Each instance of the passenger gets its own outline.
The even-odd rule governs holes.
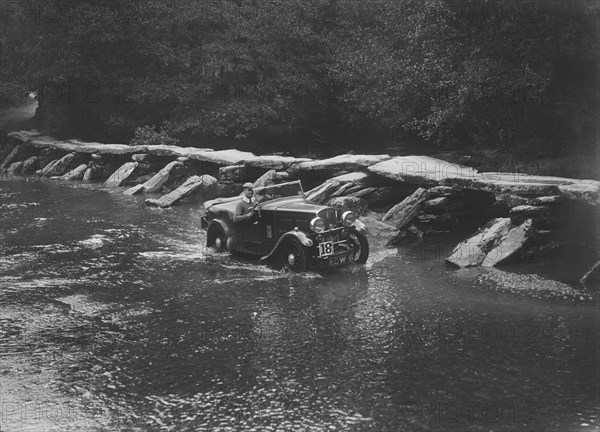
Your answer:
[[[243,185],[244,195],[241,199],[236,206],[235,211],[233,217],[233,222],[237,223],[245,221],[250,220],[254,217],[255,212],[254,207],[256,205],[256,201],[254,198],[254,185],[251,183],[246,183]]]

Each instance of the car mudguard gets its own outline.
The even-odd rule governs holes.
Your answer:
[[[356,229],[356,230],[365,235],[369,232],[368,231],[365,224],[361,221],[358,219],[356,219],[353,225]]]
[[[283,241],[289,238],[296,238],[303,246],[309,247],[313,245],[313,241],[303,232],[296,229],[294,229],[283,234],[279,239],[269,254],[262,257],[259,259],[262,261],[266,260],[273,256],[273,255],[277,250]]]
[[[208,232],[211,226],[211,225],[216,224],[220,225],[228,239],[229,239],[227,246],[228,250],[229,249],[231,248],[231,244],[229,243],[232,239],[229,227],[228,226],[225,222],[219,219],[213,219],[208,225],[206,229],[207,235],[207,241],[208,239]]]

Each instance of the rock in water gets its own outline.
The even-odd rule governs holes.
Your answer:
[[[391,239],[396,237],[401,232],[395,227],[390,225],[383,222],[377,220],[371,217],[361,217],[361,221],[367,226],[368,233],[376,237],[387,238]]]
[[[509,233],[511,226],[511,222],[510,218],[498,218],[490,221],[476,234],[456,246],[446,261],[461,268],[481,265],[489,251],[505,237]]]
[[[80,180],[84,178],[85,173],[88,168],[88,164],[82,164],[78,166],[78,167],[71,171],[63,175],[61,178],[65,180]]]
[[[504,239],[495,247],[491,249],[483,261],[481,266],[488,267],[492,267],[511,256],[520,249],[529,238],[531,234],[533,221],[530,218],[520,225],[510,230]]]
[[[41,171],[41,176],[44,177],[58,176],[63,175],[66,171],[68,166],[72,162],[76,155],[76,153],[70,153],[60,159],[50,163]]]
[[[175,190],[159,199],[146,199],[146,205],[157,206],[163,208],[171,206],[192,193],[199,190],[204,194],[205,198],[212,198],[216,195],[218,179],[208,175],[203,175],[199,177],[195,176],[190,177],[185,183]]]
[[[18,156],[19,156],[22,149],[23,149],[23,145],[17,145],[9,154],[3,162],[1,166],[0,165],[0,169],[4,169],[13,163]]]
[[[138,184],[124,191],[124,194],[129,195],[134,195],[139,193],[143,191],[144,189],[144,185],[142,184]]]
[[[173,161],[168,164],[163,168],[155,175],[143,185],[144,191],[150,193],[158,191],[168,180],[170,176],[172,170],[176,167],[183,166],[183,163],[178,161]]]
[[[345,196],[343,197],[336,197],[328,199],[325,204],[332,207],[341,212],[350,211],[354,212],[358,216],[363,215],[367,210],[367,203],[364,199],[357,197],[351,197]]]
[[[137,167],[138,163],[137,162],[127,162],[118,169],[105,181],[104,185],[106,186],[113,187],[120,186],[133,172]]]
[[[11,164],[6,172],[10,175],[18,175],[22,173],[22,169],[24,164],[24,162],[20,161],[21,162],[16,162]]]
[[[428,191],[423,188],[418,188],[413,194],[409,196],[401,202],[392,207],[384,217],[382,222],[385,222],[396,227],[401,230],[411,223],[413,219],[417,216],[424,202],[428,196]]]
[[[93,169],[90,167],[88,167],[85,172],[84,174],[83,181],[88,182],[92,181],[93,177]]]
[[[586,287],[593,287],[598,291],[600,280],[600,260],[588,270],[584,276],[580,280],[581,284]]]
[[[22,172],[23,174],[35,172],[38,167],[40,163],[40,158],[37,156],[32,156],[24,161],[24,166],[23,164]]]

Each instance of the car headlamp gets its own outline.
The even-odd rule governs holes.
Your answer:
[[[342,214],[342,220],[343,224],[347,227],[352,226],[356,220],[356,216],[353,212],[349,211],[347,211]]]
[[[325,224],[324,220],[319,217],[316,217],[311,220],[310,225],[310,229],[316,233],[320,233],[324,231],[325,229]]]

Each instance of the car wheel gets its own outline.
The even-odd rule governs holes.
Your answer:
[[[303,245],[297,239],[289,239],[282,244],[280,248],[279,255],[280,262],[282,263],[283,268],[293,272],[302,272],[307,270],[309,262],[308,259],[308,255]]]
[[[354,262],[362,264],[366,262],[369,256],[369,244],[367,239],[365,235],[357,231],[350,233],[349,237],[354,244],[355,249],[354,258]]]
[[[222,227],[217,223],[213,223],[209,228],[207,234],[207,246],[212,247],[217,251],[222,252],[227,250],[227,237]]]

